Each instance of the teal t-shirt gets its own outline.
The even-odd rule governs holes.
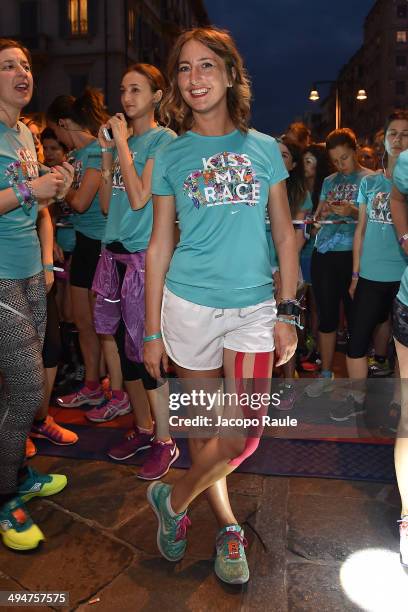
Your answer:
[[[375,174],[363,178],[361,182],[358,197],[358,203],[366,205],[367,222],[360,263],[360,276],[369,280],[386,282],[399,281],[408,263],[408,259],[398,242],[390,211],[390,197],[392,181],[381,174]]]
[[[327,200],[341,201],[345,200],[358,206],[357,200],[360,183],[363,177],[374,173],[370,170],[365,169],[348,175],[337,172],[329,176],[324,179],[320,196],[320,201]],[[323,225],[316,236],[315,247],[319,253],[325,253],[329,251],[348,251],[352,250],[353,241],[356,224],[340,224],[338,225]],[[355,220],[350,216],[344,217],[334,214],[329,214],[325,220],[337,220],[343,218],[349,221]]]
[[[166,277],[166,286],[178,296],[197,304],[217,308],[236,308],[250,306],[271,298],[273,290],[268,244],[265,229],[265,216],[270,186],[288,177],[276,140],[252,129],[246,135],[236,130],[225,136],[210,137],[188,132],[161,149],[156,156],[153,174],[152,194],[174,196],[181,235]]]
[[[266,223],[266,231],[269,250],[270,263],[272,270],[279,268],[279,264],[277,254],[273,240],[271,234],[271,230],[270,223]],[[313,204],[310,193],[307,191],[305,199],[299,210],[304,211],[311,211],[313,207]],[[304,231],[299,229],[296,231]]]
[[[106,244],[113,242],[121,242],[126,249],[132,253],[146,249],[151,235],[153,216],[152,199],[140,210],[133,210],[130,206],[122,176],[118,157],[115,153],[113,168],[112,183],[112,192],[104,240]],[[148,160],[154,158],[158,149],[177,137],[173,131],[163,127],[158,127],[149,130],[140,136],[133,136],[129,138],[128,143],[137,172],[140,177]]]
[[[36,227],[38,205],[33,205],[28,216],[20,206],[0,216],[0,279],[21,279],[28,278],[42,271],[41,252]],[[22,122],[18,122],[17,129],[13,129],[0,122],[0,191],[10,188],[13,183],[37,178],[40,174],[33,139],[30,131]]]
[[[401,152],[398,158],[393,173],[393,182],[398,190],[403,194],[408,195],[408,150]],[[408,268],[406,268],[401,279],[400,288],[397,297],[402,303],[408,306]]]
[[[102,212],[100,208],[98,193],[97,192],[88,209],[81,213],[75,212],[73,216],[73,225],[75,230],[90,238],[97,240],[102,240],[105,232],[106,222],[106,217]],[[88,145],[80,149],[75,149],[70,153],[68,161],[73,165],[75,170],[74,179],[72,186],[73,189],[79,189],[85,173],[87,169],[93,169],[100,170],[101,166],[101,151],[99,143],[95,140]]]

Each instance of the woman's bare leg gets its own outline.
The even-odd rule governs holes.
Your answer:
[[[215,437],[206,442],[196,456],[191,467],[185,475],[174,484],[171,495],[171,505],[175,513],[180,513],[187,509],[188,505],[202,492],[235,470],[237,466],[230,464],[231,460],[241,455],[246,445],[246,439],[242,436],[234,437]],[[236,379],[235,363],[237,355],[236,351],[224,350],[224,377],[232,381]],[[254,375],[254,368],[255,354],[245,354],[243,360],[243,378],[252,379]],[[186,370],[180,373],[183,378],[196,377],[209,378],[209,373],[213,377],[219,376],[219,371],[203,372],[193,372]],[[270,378],[273,364],[273,353],[269,353],[268,358],[268,366],[265,378]]]
[[[402,506],[401,515],[408,515],[408,390],[407,386],[408,382],[408,348],[395,340],[401,378],[401,417],[395,443],[395,449],[394,453],[395,463],[395,467]]]
[[[93,321],[93,300],[88,289],[74,286],[71,286],[72,305],[74,321],[79,333],[79,340],[84,362],[86,374],[86,380],[95,382],[99,380],[99,370],[101,350],[99,338],[95,331]]]

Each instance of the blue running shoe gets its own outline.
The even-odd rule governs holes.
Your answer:
[[[244,536],[244,532],[240,526],[236,524],[226,526],[219,531],[216,540],[216,549],[215,572],[219,579],[224,582],[230,584],[243,584],[249,581],[249,570],[245,552],[247,542]]]
[[[172,516],[168,509],[167,500],[169,499],[171,491],[171,486],[158,481],[151,484],[147,490],[147,498],[149,503],[156,515],[159,523],[157,534],[157,545],[163,557],[172,562],[176,562],[182,559],[185,553],[187,542],[187,529],[192,523],[185,512]]]

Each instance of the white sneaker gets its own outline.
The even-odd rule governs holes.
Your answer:
[[[319,397],[324,393],[332,391],[334,387],[334,375],[333,372],[330,378],[320,378],[306,387],[305,392],[309,398],[315,398]]]
[[[398,522],[399,523],[400,541],[400,562],[404,567],[408,567],[408,515],[404,515]]]

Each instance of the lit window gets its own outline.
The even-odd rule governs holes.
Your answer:
[[[404,43],[407,42],[407,32],[405,31],[397,31],[396,34],[396,41]]]
[[[136,20],[136,15],[135,10],[134,8],[130,8],[128,12],[128,39],[131,43],[135,38]]]
[[[72,35],[76,36],[80,36],[88,34],[88,0],[69,0],[69,14],[70,30]]]

